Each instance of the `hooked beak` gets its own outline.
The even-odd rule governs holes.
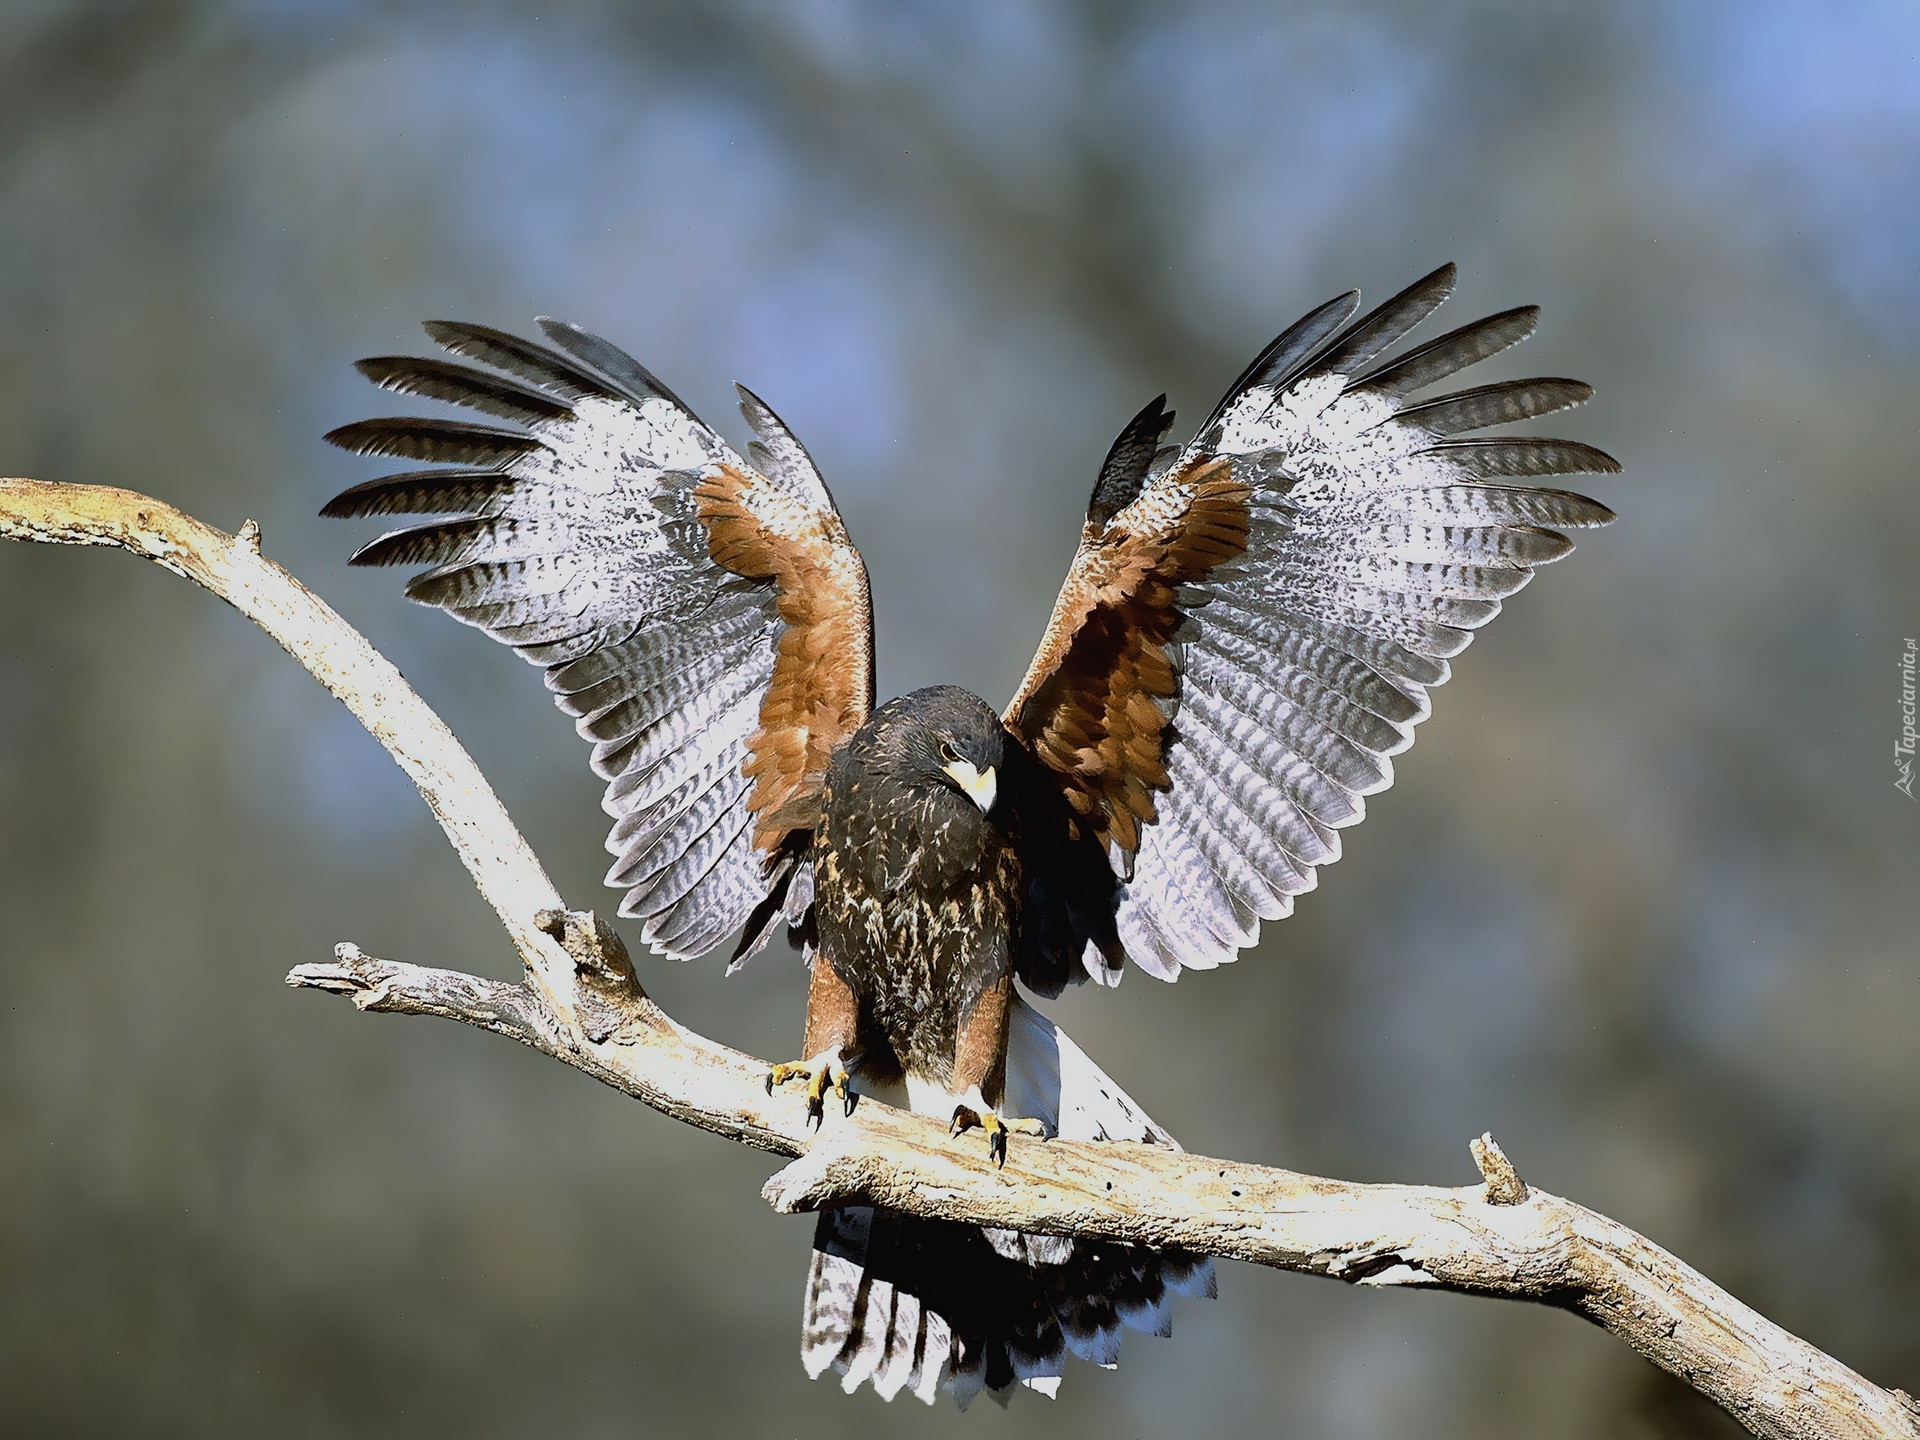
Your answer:
[[[971,761],[961,758],[947,764],[942,768],[974,802],[983,814],[991,811],[997,794],[997,775],[995,767],[989,766],[982,772]]]

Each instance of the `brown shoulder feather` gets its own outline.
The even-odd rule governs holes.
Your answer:
[[[1002,719],[1062,781],[1069,804],[1102,842],[1130,854],[1138,847],[1140,825],[1154,819],[1154,792],[1166,790],[1165,732],[1179,676],[1170,648],[1181,624],[1178,591],[1243,553],[1247,542],[1249,486],[1234,478],[1227,461],[1201,458],[1160,479],[1104,526],[1089,522],[1035,658]]]
[[[815,825],[821,786],[832,750],[864,722],[873,704],[873,673],[868,584],[864,566],[838,515],[801,504],[764,477],[727,463],[711,469],[694,492],[712,560],[737,575],[774,583],[783,631],[743,774],[755,783],[747,804],[754,817],[753,845],[771,855],[788,833]]]

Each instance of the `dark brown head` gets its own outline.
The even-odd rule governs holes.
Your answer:
[[[854,760],[899,785],[915,789],[948,788],[967,798],[984,813],[991,813],[998,798],[1006,737],[998,715],[978,697],[959,687],[938,685],[887,702],[849,748]]]

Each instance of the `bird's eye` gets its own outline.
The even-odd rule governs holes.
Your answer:
[[[960,758],[959,753],[951,741],[942,739],[939,743],[938,752],[941,760],[946,763],[953,763]]]

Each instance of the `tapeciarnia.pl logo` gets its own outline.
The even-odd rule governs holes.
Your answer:
[[[1916,747],[1916,639],[1909,637],[1904,639],[1904,649],[1900,659],[1901,691],[1900,706],[1902,717],[1901,734],[1894,751],[1897,772],[1896,787],[1910,799],[1915,799],[1913,766]]]

